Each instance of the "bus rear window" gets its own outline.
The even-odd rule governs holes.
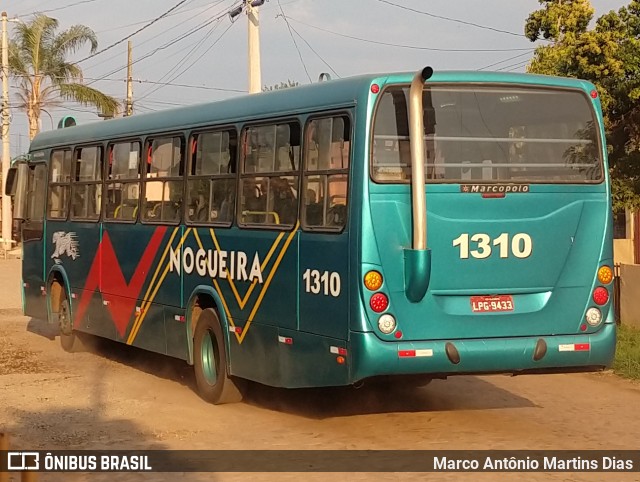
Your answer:
[[[603,176],[598,124],[588,98],[582,92],[569,90],[514,87],[450,86],[426,87],[423,97],[426,159],[425,174],[427,182],[506,182],[569,183],[600,182]],[[409,182],[411,173],[408,110],[408,87],[392,87],[384,91],[377,107],[374,122],[372,150],[372,176],[378,182]]]

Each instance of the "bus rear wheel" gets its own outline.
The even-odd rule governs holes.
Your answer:
[[[194,335],[194,369],[198,392],[205,401],[215,404],[234,403],[242,400],[242,395],[236,384],[229,376],[227,372],[227,355],[221,325],[216,311],[210,308],[203,311],[199,317]]]
[[[72,353],[82,351],[83,351],[84,346],[80,337],[79,333],[73,330],[73,320],[72,322],[70,307],[68,299],[66,297],[61,300],[58,314],[58,318],[60,334],[60,342],[64,351]]]

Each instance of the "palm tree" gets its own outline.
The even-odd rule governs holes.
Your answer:
[[[31,22],[17,24],[14,36],[9,46],[9,65],[10,73],[18,84],[20,103],[19,107],[25,110],[29,121],[29,135],[31,139],[39,132],[39,122],[41,114],[48,107],[60,105],[63,100],[75,101],[81,104],[94,106],[105,115],[115,115],[118,111],[119,104],[116,99],[82,83],[82,71],[78,65],[66,60],[67,55],[72,54],[88,42],[91,46],[91,54],[97,50],[97,39],[95,33],[88,27],[78,24],[56,35],[58,20],[37,13]]]

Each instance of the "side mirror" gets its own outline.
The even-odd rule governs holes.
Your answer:
[[[24,221],[26,218],[26,209],[29,172],[29,166],[25,163],[21,163],[14,167],[10,168],[8,174],[5,189],[5,194],[14,197],[14,203],[13,218],[17,220]]]
[[[11,167],[8,171],[7,176],[7,180],[5,184],[5,192],[4,194],[11,197],[15,196],[16,189],[16,185],[17,167]]]

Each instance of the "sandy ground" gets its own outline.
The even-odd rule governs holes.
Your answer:
[[[241,404],[209,406],[195,394],[192,370],[185,363],[107,342],[99,343],[87,353],[66,354],[59,346],[59,341],[44,322],[22,317],[19,284],[20,260],[0,260],[0,431],[11,432],[14,448],[31,449],[355,449],[637,449],[640,430],[640,386],[607,373],[513,377],[456,377],[418,389],[388,388],[281,390],[251,384]],[[498,480],[546,480],[563,481],[640,480],[640,474],[568,473],[486,474],[413,474],[401,473],[315,474],[269,473],[267,474],[39,474],[42,481],[178,480]]]

